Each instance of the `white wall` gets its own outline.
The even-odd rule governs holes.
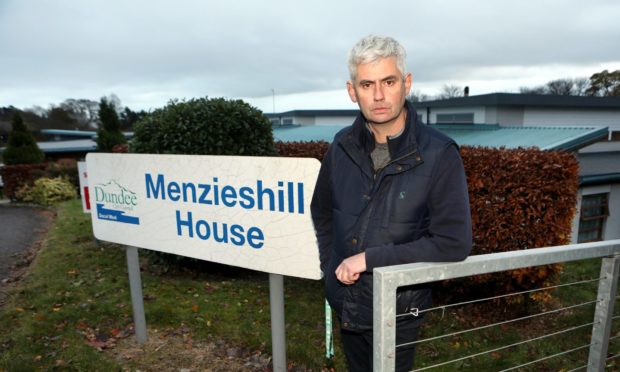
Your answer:
[[[607,220],[604,232],[604,240],[620,239],[620,184],[616,184],[611,186],[611,191],[609,197],[609,211],[610,215]]]
[[[524,112],[523,124],[526,126],[608,126],[612,130],[620,131],[620,110],[586,109],[567,109],[563,110],[538,108],[526,108]]]
[[[307,125],[314,125],[316,121],[314,116],[295,116],[293,122],[294,124]]]
[[[357,116],[349,116],[351,117],[343,116],[327,116],[325,117],[317,117],[314,124],[318,126],[325,125],[331,126],[340,125],[344,127],[352,124]]]
[[[519,126],[523,126],[524,118],[524,112],[523,108],[501,107],[502,108],[490,107],[487,110],[487,119],[486,123],[493,124],[498,123],[502,126],[506,127]],[[495,118],[490,113],[491,109],[495,110]]]

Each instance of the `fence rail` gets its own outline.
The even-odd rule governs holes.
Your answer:
[[[447,263],[418,263],[377,268],[373,272],[374,299],[373,364],[375,371],[393,371],[395,366],[396,336],[396,291],[398,287],[446,280],[536,266],[597,258],[602,258],[601,271],[592,327],[592,342],[584,347],[590,347],[587,371],[600,371],[604,369],[609,341],[614,304],[616,296],[618,272],[620,265],[620,240],[607,241],[541,248],[491,254],[472,256],[461,262]],[[522,366],[530,363],[526,360]]]

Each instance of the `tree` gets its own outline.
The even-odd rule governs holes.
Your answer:
[[[563,78],[550,81],[543,85],[535,87],[520,87],[520,94],[542,94],[551,95],[584,96],[589,86],[589,81],[585,78],[577,78],[573,79],[569,78]]]
[[[111,152],[113,147],[116,145],[126,143],[126,139],[120,130],[120,122],[113,102],[109,102],[107,98],[103,97],[100,102],[99,107],[99,128],[97,132],[97,140],[98,150],[102,152]]]
[[[590,86],[590,82],[588,78],[575,78],[573,81],[574,85],[573,90],[574,90],[574,94],[580,96],[584,96],[588,95],[586,93]]]
[[[411,91],[409,95],[408,95],[406,99],[410,102],[414,103],[415,102],[421,102],[429,100],[430,98],[429,96],[425,94],[418,91]]]
[[[609,72],[608,70],[604,70],[601,72],[593,74],[590,78],[590,88],[587,89],[586,94],[592,96],[620,96],[620,70]]]
[[[437,99],[441,100],[445,99],[449,99],[459,97],[463,97],[464,93],[464,89],[460,87],[455,85],[449,84],[445,84],[442,88],[440,93],[438,94]]]
[[[13,117],[12,126],[12,130],[9,134],[7,146],[2,154],[4,163],[8,165],[21,164],[30,164],[43,162],[45,157],[43,153],[37,144],[32,134],[24,123],[20,114],[16,112]]]
[[[88,99],[75,99],[69,98],[60,104],[60,107],[66,110],[75,123],[77,129],[84,130],[91,130],[97,126],[97,115],[99,108],[99,103]]]
[[[52,106],[48,112],[47,116],[47,120],[46,127],[49,128],[60,129],[73,130],[77,130],[77,122],[72,116],[70,112],[64,108],[60,106]]]
[[[223,98],[201,98],[183,102],[171,101],[164,108],[153,111],[134,126],[134,136],[130,144],[130,151],[140,153],[189,154],[236,155],[269,156],[276,154],[271,124],[261,111],[240,100],[227,100]]]
[[[143,110],[136,112],[127,107],[120,113],[120,121],[121,129],[124,130],[129,131],[133,130],[134,123],[136,123],[148,114]]]
[[[546,84],[548,94],[555,95],[565,95],[567,96],[574,95],[574,83],[572,79],[558,79],[551,81]]]
[[[519,90],[520,94],[547,94],[547,90],[545,86],[539,86],[537,87],[521,87]]]

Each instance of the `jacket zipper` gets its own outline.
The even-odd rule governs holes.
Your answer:
[[[366,251],[363,248],[363,244],[365,240],[366,235],[369,222],[372,212],[374,208],[374,204],[371,204],[365,218],[359,238],[358,246],[360,247],[360,252]],[[413,155],[417,153],[417,149],[412,151],[396,159],[390,161],[384,166],[373,173],[373,181],[372,190],[373,192],[371,198],[374,198],[377,177],[379,173],[380,173],[387,167],[395,162],[399,161]]]

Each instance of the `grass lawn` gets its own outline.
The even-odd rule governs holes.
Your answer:
[[[165,370],[187,368],[194,370],[238,370],[255,368],[247,364],[234,364],[233,359],[267,359],[271,352],[268,274],[208,263],[202,264],[199,269],[180,269],[141,249],[142,278],[149,343],[144,346],[135,345],[132,331],[132,316],[124,248],[118,245],[103,243],[98,245],[93,239],[89,216],[82,213],[78,200],[58,205],[57,218],[28,274],[18,283],[7,289],[8,298],[0,310],[0,371],[63,370],[105,371],[118,370]],[[287,358],[290,366],[300,370],[345,369],[342,352],[336,339],[336,357],[331,361],[325,360],[324,309],[323,286],[321,282],[287,277],[285,283]],[[418,348],[416,368],[474,353],[592,321],[592,305],[508,325],[454,336],[422,344]],[[451,364],[435,370],[498,370],[588,343],[590,328],[586,327],[569,333]],[[501,320],[503,313],[492,303],[429,313],[422,332],[422,338]],[[596,283],[557,290],[551,309],[592,300],[595,295]],[[543,366],[529,367],[523,370],[567,370],[587,363],[587,350],[547,360]],[[562,276],[564,283],[598,276],[599,260],[568,264]],[[613,342],[610,351],[618,350]]]

